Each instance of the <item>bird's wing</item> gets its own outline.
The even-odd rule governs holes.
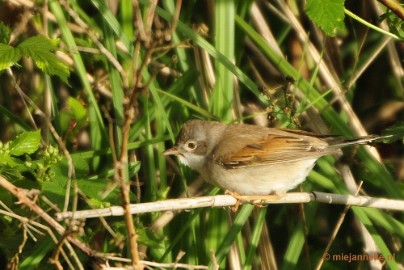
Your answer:
[[[215,162],[227,168],[237,168],[247,166],[257,166],[275,164],[284,163],[302,160],[317,158],[321,156],[336,152],[336,150],[328,150],[327,143],[317,138],[306,136],[295,136],[295,134],[274,134],[268,133],[259,140],[253,143],[247,141],[236,150],[223,155],[214,157]]]

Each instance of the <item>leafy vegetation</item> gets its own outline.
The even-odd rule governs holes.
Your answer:
[[[366,269],[386,267],[399,270],[404,260],[404,220],[401,212],[355,207],[350,208],[312,203],[303,205],[273,205],[261,208],[244,204],[236,214],[227,209],[201,209],[129,215],[130,203],[152,202],[174,198],[221,194],[220,190],[204,183],[194,172],[161,154],[167,147],[171,146],[182,123],[191,118],[260,124],[269,126],[295,128],[350,137],[371,133],[393,135],[373,148],[348,149],[343,158],[327,156],[321,159],[299,190],[308,191],[316,190],[340,194],[363,194],[383,198],[404,199],[403,138],[403,117],[404,111],[402,6],[383,6],[377,3],[360,6],[357,1],[308,0],[305,7],[300,1],[160,1],[65,1],[0,1],[0,124],[0,269],[75,269],[145,265],[149,268],[292,269]],[[112,207],[123,206],[127,213],[123,216],[57,221],[53,216],[60,212]]]

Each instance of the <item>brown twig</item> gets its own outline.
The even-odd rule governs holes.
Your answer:
[[[133,218],[130,211],[130,181],[128,178],[127,168],[128,160],[128,149],[129,137],[131,125],[136,118],[137,98],[140,93],[139,89],[143,88],[141,84],[142,77],[142,73],[151,59],[154,48],[154,42],[147,38],[151,37],[151,33],[145,32],[145,27],[142,21],[137,1],[133,2],[138,30],[138,40],[135,44],[133,66],[138,67],[138,61],[141,60],[140,67],[134,70],[133,77],[133,85],[129,88],[132,90],[128,94],[125,109],[125,114],[124,123],[122,129],[122,144],[120,148],[120,156],[117,162],[115,162],[116,175],[116,179],[120,186],[123,208],[125,213],[124,216],[127,229],[129,243],[131,254],[132,266],[137,269],[141,269],[137,240],[136,230],[134,224]],[[143,41],[149,43],[148,40],[151,44],[147,44],[147,49],[146,54],[143,59],[140,59],[140,52]],[[150,36],[146,36],[148,33]]]
[[[275,200],[273,195],[267,199],[263,196],[254,196],[248,203],[264,205],[269,204],[287,204],[317,202],[319,203],[358,206],[397,211],[404,211],[404,200],[387,199],[364,196],[345,195],[319,192],[291,192],[279,197]],[[129,207],[132,214],[148,213],[153,212],[186,210],[207,207],[226,207],[233,206],[237,203],[237,199],[230,195],[218,195],[214,196],[208,196],[192,198],[171,199],[147,203],[133,204]],[[104,217],[107,216],[122,216],[125,210],[119,206],[114,206],[108,208],[87,210],[72,212],[56,213],[56,219],[59,220],[70,218],[79,219]],[[252,196],[244,196],[246,201]]]
[[[182,0],[177,0],[176,2],[175,9],[172,20],[171,21],[171,26],[168,34],[166,34],[165,39],[168,40],[166,41],[171,40],[173,33],[174,33],[178,23],[179,19],[179,17],[182,5]]]
[[[34,242],[38,241],[37,240],[33,233],[34,232],[41,235],[45,234],[43,232],[36,228],[37,227],[47,232],[49,236],[50,236],[54,243],[59,243],[57,238],[51,229],[51,228],[40,223],[21,216],[16,214],[3,203],[0,200],[0,205],[8,211],[0,210],[0,214],[9,216],[11,218],[19,220],[21,224],[25,229],[24,229]],[[76,253],[73,249],[69,242],[65,241],[66,245],[69,250],[69,256],[67,256],[66,252],[62,250],[62,254],[66,262],[70,267],[72,269],[84,269]],[[6,269],[12,269],[13,262],[18,261],[18,258],[14,260],[22,251],[23,246],[23,242],[19,247],[18,253],[10,260],[8,264],[11,265]],[[73,267],[73,265],[70,261],[71,257],[76,263],[76,267]],[[32,230],[33,232],[29,232]]]
[[[318,270],[320,270],[324,262],[324,260],[330,249],[332,244],[333,243],[342,224],[344,220],[347,213],[351,206],[350,205],[346,205],[343,211],[340,215],[340,217],[337,222],[331,236],[323,253],[315,269]],[[355,196],[357,196],[360,190],[363,183],[364,182],[361,182],[355,194]]]
[[[130,129],[131,124],[134,118],[134,107],[131,106],[126,109],[125,115],[125,120],[124,125],[122,129],[122,139],[121,154],[119,160],[115,165],[117,176],[116,174],[117,181],[120,185],[121,194],[122,198],[122,203],[124,211],[124,216],[127,230],[131,256],[132,262],[132,266],[136,268],[136,269],[140,268],[138,248],[136,231],[134,225],[133,218],[130,212],[130,186],[128,177],[126,172],[128,161],[128,145]]]
[[[139,263],[140,260],[137,242],[137,237],[132,216],[130,210],[130,184],[127,173],[128,155],[128,148],[130,129],[131,125],[136,117],[136,112],[137,98],[139,94],[139,87],[141,84],[143,68],[146,68],[147,64],[151,58],[154,46],[152,41],[149,49],[148,47],[145,57],[142,60],[140,67],[134,71],[134,82],[131,93],[129,93],[129,99],[125,107],[125,117],[122,129],[122,142],[120,156],[118,160],[115,164],[117,174],[116,177],[118,183],[120,184],[123,208],[125,213],[124,216],[128,234],[129,244],[131,252],[132,266],[139,270],[143,267]],[[140,42],[135,42],[135,55],[134,64],[137,64],[141,45]],[[138,65],[134,65],[135,68]]]
[[[25,190],[17,187],[8,181],[0,175],[0,186],[5,189],[17,198],[19,203],[24,205],[34,212],[53,228],[62,236],[65,232],[65,228],[54,219],[40,207],[34,202],[29,198],[27,196]],[[89,247],[72,236],[67,236],[68,241],[72,243],[86,254],[86,255],[91,256],[93,255],[93,251]]]
[[[102,54],[104,54],[109,61],[121,75],[123,79],[123,82],[127,82],[127,76],[128,76],[126,72],[119,62],[109,50],[105,48],[105,47],[99,40],[99,39],[96,34],[90,28],[80,17],[68,4],[66,1],[61,1],[61,3],[69,14],[80,27],[85,30],[88,35],[90,38],[98,48]]]
[[[77,194],[78,189],[75,176],[75,170],[72,158],[64,143],[62,139],[59,135],[47,116],[23,91],[20,86],[17,82],[11,68],[8,68],[6,71],[11,78],[14,86],[16,90],[21,97],[24,103],[28,103],[34,108],[36,113],[42,117],[47,124],[48,127],[54,137],[67,160],[68,164],[68,178],[65,197],[64,210],[65,211],[68,209],[70,196],[70,191],[72,183],[73,182],[74,193],[72,209],[76,210],[77,203],[78,199]]]
[[[144,24],[146,37],[145,44],[145,48],[148,48],[153,37],[152,29],[153,21],[155,18],[155,11],[157,4],[158,1],[156,0],[150,0],[148,5],[147,8],[147,12],[144,19],[145,19],[145,23]]]
[[[146,37],[145,28],[142,19],[142,15],[140,9],[139,4],[137,0],[133,1],[132,0],[133,5],[135,21],[136,29],[138,32],[138,37],[139,37],[141,41],[146,41]]]

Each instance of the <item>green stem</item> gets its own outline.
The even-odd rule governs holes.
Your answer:
[[[344,9],[345,14],[346,14],[355,20],[356,20],[361,23],[374,30],[381,33],[391,37],[397,40],[401,40],[400,37],[382,29],[364,20],[355,14],[350,11],[346,9]]]
[[[389,9],[392,11],[399,17],[403,20],[404,20],[404,7],[400,5],[401,4],[394,0],[377,0],[384,5]]]

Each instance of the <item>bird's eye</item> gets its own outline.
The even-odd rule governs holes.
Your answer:
[[[194,141],[188,141],[186,144],[186,148],[188,148],[190,150],[195,150],[197,146],[197,143]]]

